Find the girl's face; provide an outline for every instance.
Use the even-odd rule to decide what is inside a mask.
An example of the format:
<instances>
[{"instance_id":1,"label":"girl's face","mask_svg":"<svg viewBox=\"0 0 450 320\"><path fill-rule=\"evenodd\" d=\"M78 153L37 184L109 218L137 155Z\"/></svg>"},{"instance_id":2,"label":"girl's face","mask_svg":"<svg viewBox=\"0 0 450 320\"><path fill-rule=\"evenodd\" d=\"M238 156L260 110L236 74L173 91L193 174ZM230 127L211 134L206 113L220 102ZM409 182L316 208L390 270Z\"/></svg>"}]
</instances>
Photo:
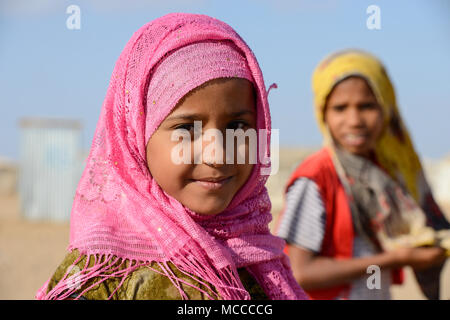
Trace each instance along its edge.
<instances>
[{"instance_id":1,"label":"girl's face","mask_svg":"<svg viewBox=\"0 0 450 320\"><path fill-rule=\"evenodd\" d=\"M383 117L381 108L376 98L371 89L365 80L359 77L351 77L342 81L336 85L328 97L324 114L324 119L335 142L342 148L351 153L365 157L369 157L383 128Z\"/></svg>"},{"instance_id":2,"label":"girl's face","mask_svg":"<svg viewBox=\"0 0 450 320\"><path fill-rule=\"evenodd\" d=\"M256 116L255 99L252 83L244 79L233 78L229 79L216 79L208 82L192 91L186 95L160 125L149 140L146 150L147 163L152 176L163 190L193 211L205 215L214 215L223 211L231 201L233 197L249 178L254 164L248 164L248 139L245 139L245 152L247 156L245 164L237 164L237 161L226 161L226 129L256 129ZM209 129L217 129L223 134L223 161L216 161L210 157L204 157L199 161L194 161L194 121L201 121L203 133ZM171 137L174 132L181 129L189 130L191 138L191 158L190 163L177 163L173 161L173 151L175 146L180 145L180 140L172 141ZM206 150L209 143L214 143L214 139L203 139L200 135L202 150Z\"/></svg>"}]
</instances>

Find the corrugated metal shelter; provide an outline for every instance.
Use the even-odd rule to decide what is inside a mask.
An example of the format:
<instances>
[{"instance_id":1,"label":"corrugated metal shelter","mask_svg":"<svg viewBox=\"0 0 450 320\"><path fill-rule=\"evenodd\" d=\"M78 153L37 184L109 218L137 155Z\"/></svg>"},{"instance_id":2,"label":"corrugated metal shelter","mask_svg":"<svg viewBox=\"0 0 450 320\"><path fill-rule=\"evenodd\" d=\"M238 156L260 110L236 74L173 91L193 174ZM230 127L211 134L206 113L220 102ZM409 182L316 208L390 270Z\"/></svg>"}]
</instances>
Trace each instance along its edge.
<instances>
[{"instance_id":1,"label":"corrugated metal shelter","mask_svg":"<svg viewBox=\"0 0 450 320\"><path fill-rule=\"evenodd\" d=\"M81 124L78 120L66 119L36 118L22 118L19 123L21 130L20 142L19 181L19 192L22 212L25 218L32 220L69 221L70 213L76 188L82 173L83 164L81 145Z\"/></svg>"}]
</instances>

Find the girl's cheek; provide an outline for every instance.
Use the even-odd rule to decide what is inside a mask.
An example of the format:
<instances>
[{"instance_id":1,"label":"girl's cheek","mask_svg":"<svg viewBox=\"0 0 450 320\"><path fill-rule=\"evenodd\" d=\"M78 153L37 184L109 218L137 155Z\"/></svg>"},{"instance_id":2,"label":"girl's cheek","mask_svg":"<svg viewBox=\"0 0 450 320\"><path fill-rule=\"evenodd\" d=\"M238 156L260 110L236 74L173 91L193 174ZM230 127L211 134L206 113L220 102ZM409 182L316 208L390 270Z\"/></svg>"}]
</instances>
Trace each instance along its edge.
<instances>
[{"instance_id":1,"label":"girl's cheek","mask_svg":"<svg viewBox=\"0 0 450 320\"><path fill-rule=\"evenodd\" d=\"M375 131L373 141L374 139L374 144L380 139L382 135L384 130L383 131L384 127L383 120L381 119L377 126L376 130Z\"/></svg>"},{"instance_id":2,"label":"girl's cheek","mask_svg":"<svg viewBox=\"0 0 450 320\"><path fill-rule=\"evenodd\" d=\"M338 117L330 112L326 114L325 121L325 122L329 130L331 135L334 139L339 140L339 121Z\"/></svg>"},{"instance_id":3,"label":"girl's cheek","mask_svg":"<svg viewBox=\"0 0 450 320\"><path fill-rule=\"evenodd\" d=\"M377 111L370 115L370 118L366 120L368 121L365 123L370 123L370 126L371 134L375 140L378 139L378 138L381 134L383 126L383 119L381 113L382 112Z\"/></svg>"}]
</instances>

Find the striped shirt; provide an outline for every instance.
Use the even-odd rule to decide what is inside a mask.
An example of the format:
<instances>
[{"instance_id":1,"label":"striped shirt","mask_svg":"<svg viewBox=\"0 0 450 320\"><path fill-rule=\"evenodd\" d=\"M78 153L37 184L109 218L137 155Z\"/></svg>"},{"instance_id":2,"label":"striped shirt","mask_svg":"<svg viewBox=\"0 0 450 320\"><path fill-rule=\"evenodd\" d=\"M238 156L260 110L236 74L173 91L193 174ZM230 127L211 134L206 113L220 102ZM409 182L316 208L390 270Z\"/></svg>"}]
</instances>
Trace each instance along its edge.
<instances>
[{"instance_id":1,"label":"striped shirt","mask_svg":"<svg viewBox=\"0 0 450 320\"><path fill-rule=\"evenodd\" d=\"M289 188L286 197L286 207L279 225L278 236L283 238L289 243L311 251L315 253L320 253L324 236L326 221L326 213L323 201L318 188L315 182L305 177L296 180L293 185ZM354 300L360 299L367 300L387 300L391 298L390 294L391 276L390 271L383 269L380 273L380 289L369 289L367 283L368 278L371 274L362 277L352 282L351 290L349 294L348 298ZM376 250L373 245L359 236L355 234L353 249L353 257L362 257L376 254Z\"/></svg>"}]
</instances>

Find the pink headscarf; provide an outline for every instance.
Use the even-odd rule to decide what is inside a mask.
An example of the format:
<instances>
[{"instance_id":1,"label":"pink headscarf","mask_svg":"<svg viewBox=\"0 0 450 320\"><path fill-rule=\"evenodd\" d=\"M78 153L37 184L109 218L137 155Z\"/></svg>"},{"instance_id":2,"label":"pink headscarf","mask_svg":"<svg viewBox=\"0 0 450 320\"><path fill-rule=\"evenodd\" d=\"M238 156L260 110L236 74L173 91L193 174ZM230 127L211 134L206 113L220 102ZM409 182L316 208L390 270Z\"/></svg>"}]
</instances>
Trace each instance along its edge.
<instances>
[{"instance_id":1,"label":"pink headscarf","mask_svg":"<svg viewBox=\"0 0 450 320\"><path fill-rule=\"evenodd\" d=\"M168 54L159 62L153 67L150 77L150 81L147 92L147 106L145 138L146 143L165 117L169 114L182 97L195 88L210 80L220 78L229 78L233 77L246 79L253 82L253 78L250 70L247 64L246 59L236 46L230 41L209 41L205 41L192 43L178 49Z\"/></svg>"},{"instance_id":2,"label":"pink headscarf","mask_svg":"<svg viewBox=\"0 0 450 320\"><path fill-rule=\"evenodd\" d=\"M207 75L202 79L170 89L171 95L163 92L159 96L153 86L152 69L158 74L157 64L170 53L193 43L209 41L231 43L242 52L232 60L247 64L239 77L249 78L246 69L250 70L257 97L257 129L270 129L270 114L263 77L256 59L249 47L230 26L209 16L179 13L166 15L143 26L131 38L117 61L104 102L87 163L77 190L71 214L71 229L69 250L78 249L82 255L95 255L95 263L72 275L67 274L50 292L46 293L47 283L37 293L37 299L63 299L69 296L90 278L99 277L104 281L109 277L122 277L121 285L127 275L138 268L156 261L165 274L179 290L183 298L187 298L181 287L182 280L173 274L166 263L171 262L184 274L193 275L214 286L220 299L250 299L240 280L236 268L246 267L271 299L306 299L306 296L293 277L287 257L283 252L284 240L270 234L268 224L272 218L270 213L271 205L265 185L268 176L261 175L262 163L255 164L250 178L234 197L226 210L215 216L202 216L190 210L163 191L150 174L146 160L146 142L157 127L173 109L179 99L189 90L210 79L227 76L227 72ZM117 268L117 263L125 263L131 261L126 268ZM159 105L160 100L152 98L164 96L165 103ZM203 71L209 73L214 69L208 68ZM270 148L265 149L268 158ZM271 143L268 135L266 145Z\"/></svg>"}]
</instances>

